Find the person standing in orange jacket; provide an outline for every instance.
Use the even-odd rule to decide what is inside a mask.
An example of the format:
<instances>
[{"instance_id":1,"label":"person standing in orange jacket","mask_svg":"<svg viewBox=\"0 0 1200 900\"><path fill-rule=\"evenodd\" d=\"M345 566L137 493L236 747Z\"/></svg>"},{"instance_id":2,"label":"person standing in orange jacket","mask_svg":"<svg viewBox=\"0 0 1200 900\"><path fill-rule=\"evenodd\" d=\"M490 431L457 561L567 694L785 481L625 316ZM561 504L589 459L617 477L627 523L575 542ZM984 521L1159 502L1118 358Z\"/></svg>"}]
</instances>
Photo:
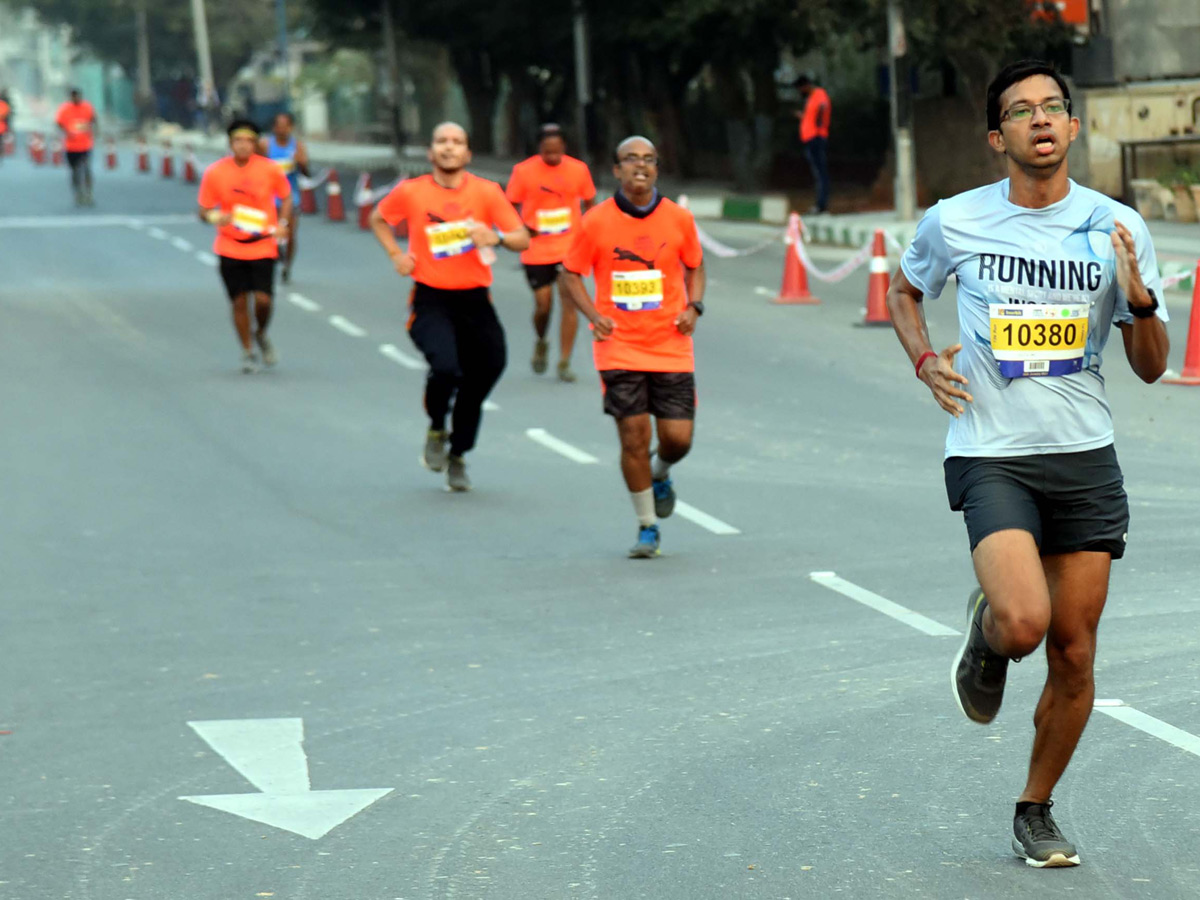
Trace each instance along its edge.
<instances>
[{"instance_id":1,"label":"person standing in orange jacket","mask_svg":"<svg viewBox=\"0 0 1200 900\"><path fill-rule=\"evenodd\" d=\"M831 104L828 93L806 76L802 75L793 83L799 90L805 104L794 113L800 121L800 139L812 171L817 191L816 203L809 213L822 213L828 211L830 188L827 159L827 147L830 130Z\"/></svg>"}]
</instances>

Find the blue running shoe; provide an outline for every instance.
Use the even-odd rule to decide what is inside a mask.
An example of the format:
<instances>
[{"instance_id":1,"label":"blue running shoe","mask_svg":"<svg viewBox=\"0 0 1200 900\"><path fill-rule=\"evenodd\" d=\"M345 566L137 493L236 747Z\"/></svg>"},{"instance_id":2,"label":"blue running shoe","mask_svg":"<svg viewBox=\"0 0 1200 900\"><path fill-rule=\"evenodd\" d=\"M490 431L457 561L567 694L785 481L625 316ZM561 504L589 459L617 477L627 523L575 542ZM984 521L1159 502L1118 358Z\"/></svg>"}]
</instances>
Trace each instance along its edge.
<instances>
[{"instance_id":1,"label":"blue running shoe","mask_svg":"<svg viewBox=\"0 0 1200 900\"><path fill-rule=\"evenodd\" d=\"M656 515L660 519L669 517L673 512L675 506L676 496L672 481L669 477L661 480L653 480L652 485Z\"/></svg>"},{"instance_id":2,"label":"blue running shoe","mask_svg":"<svg viewBox=\"0 0 1200 900\"><path fill-rule=\"evenodd\" d=\"M629 558L638 559L644 559L653 558L659 555L660 533L657 525L640 527L637 543L629 550Z\"/></svg>"}]
</instances>

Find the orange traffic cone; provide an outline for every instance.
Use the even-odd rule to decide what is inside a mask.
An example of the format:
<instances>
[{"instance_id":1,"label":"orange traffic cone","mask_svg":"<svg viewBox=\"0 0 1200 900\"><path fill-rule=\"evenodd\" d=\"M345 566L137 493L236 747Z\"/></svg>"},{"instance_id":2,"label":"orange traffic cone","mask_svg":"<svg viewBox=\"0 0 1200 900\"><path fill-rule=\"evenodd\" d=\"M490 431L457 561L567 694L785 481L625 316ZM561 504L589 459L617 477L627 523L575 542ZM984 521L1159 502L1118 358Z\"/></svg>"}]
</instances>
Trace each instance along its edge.
<instances>
[{"instance_id":1,"label":"orange traffic cone","mask_svg":"<svg viewBox=\"0 0 1200 900\"><path fill-rule=\"evenodd\" d=\"M36 165L41 165L45 163L44 152L44 143L39 133L33 133L30 138L28 144L31 160Z\"/></svg>"},{"instance_id":2,"label":"orange traffic cone","mask_svg":"<svg viewBox=\"0 0 1200 900\"><path fill-rule=\"evenodd\" d=\"M371 201L371 180L370 173L365 172L360 175L356 188L354 200L358 211L358 224L361 231L370 229L369 220L373 205Z\"/></svg>"},{"instance_id":3,"label":"orange traffic cone","mask_svg":"<svg viewBox=\"0 0 1200 900\"><path fill-rule=\"evenodd\" d=\"M790 215L785 240L785 262L780 292L772 302L779 304L817 304L821 301L810 292L806 270L795 245L803 240L800 216L794 212Z\"/></svg>"},{"instance_id":4,"label":"orange traffic cone","mask_svg":"<svg viewBox=\"0 0 1200 900\"><path fill-rule=\"evenodd\" d=\"M138 138L138 156L137 171L144 173L150 173L150 162L148 148L147 144L144 138Z\"/></svg>"},{"instance_id":5,"label":"orange traffic cone","mask_svg":"<svg viewBox=\"0 0 1200 900\"><path fill-rule=\"evenodd\" d=\"M308 179L302 179L300 186L300 211L304 214L314 214L317 212L316 193L311 183Z\"/></svg>"},{"instance_id":6,"label":"orange traffic cone","mask_svg":"<svg viewBox=\"0 0 1200 900\"><path fill-rule=\"evenodd\" d=\"M63 144L61 140L56 139L52 145L52 166L59 166L63 165L64 159L64 155Z\"/></svg>"},{"instance_id":7,"label":"orange traffic cone","mask_svg":"<svg viewBox=\"0 0 1200 900\"><path fill-rule=\"evenodd\" d=\"M341 188L337 176L336 170L330 169L327 186L327 220L340 222L345 220L344 205Z\"/></svg>"},{"instance_id":8,"label":"orange traffic cone","mask_svg":"<svg viewBox=\"0 0 1200 900\"><path fill-rule=\"evenodd\" d=\"M111 170L117 168L118 162L116 150L115 139L110 136L107 140L107 145L106 164L107 168Z\"/></svg>"},{"instance_id":9,"label":"orange traffic cone","mask_svg":"<svg viewBox=\"0 0 1200 900\"><path fill-rule=\"evenodd\" d=\"M172 153L172 149L170 141L163 141L163 150L164 154L162 159L161 174L163 178L174 178L174 165Z\"/></svg>"},{"instance_id":10,"label":"orange traffic cone","mask_svg":"<svg viewBox=\"0 0 1200 900\"><path fill-rule=\"evenodd\" d=\"M184 180L188 183L195 183L198 179L197 172L196 159L192 147L188 144L185 148L186 154L184 168Z\"/></svg>"},{"instance_id":11,"label":"orange traffic cone","mask_svg":"<svg viewBox=\"0 0 1200 900\"><path fill-rule=\"evenodd\" d=\"M867 326L880 325L890 325L891 321L886 301L890 284L883 229L876 229L872 251L865 317L862 324Z\"/></svg>"},{"instance_id":12,"label":"orange traffic cone","mask_svg":"<svg viewBox=\"0 0 1200 900\"><path fill-rule=\"evenodd\" d=\"M1196 386L1200 386L1200 263L1199 261L1193 279L1193 295L1183 370L1179 378L1163 379L1164 383Z\"/></svg>"}]
</instances>

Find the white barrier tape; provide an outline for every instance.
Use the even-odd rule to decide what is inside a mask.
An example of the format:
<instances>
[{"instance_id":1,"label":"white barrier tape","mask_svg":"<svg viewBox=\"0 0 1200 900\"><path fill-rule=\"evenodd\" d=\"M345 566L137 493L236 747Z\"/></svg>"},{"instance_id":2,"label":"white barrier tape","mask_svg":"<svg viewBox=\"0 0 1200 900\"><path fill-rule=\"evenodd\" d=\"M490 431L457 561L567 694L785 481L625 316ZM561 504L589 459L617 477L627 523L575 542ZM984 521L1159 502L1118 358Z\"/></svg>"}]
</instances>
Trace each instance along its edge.
<instances>
[{"instance_id":1,"label":"white barrier tape","mask_svg":"<svg viewBox=\"0 0 1200 900\"><path fill-rule=\"evenodd\" d=\"M354 197L356 206L373 206L381 200L397 186L404 179L402 175L387 186L372 190L365 187L367 177L365 173L360 178L356 186Z\"/></svg>"},{"instance_id":2,"label":"white barrier tape","mask_svg":"<svg viewBox=\"0 0 1200 900\"><path fill-rule=\"evenodd\" d=\"M331 172L331 169L327 169L318 176L311 178L299 173L297 182L300 190L312 190L318 187L328 179Z\"/></svg>"},{"instance_id":3,"label":"white barrier tape","mask_svg":"<svg viewBox=\"0 0 1200 900\"><path fill-rule=\"evenodd\" d=\"M1185 271L1162 279L1162 286L1164 290L1174 287L1185 281L1192 279L1194 273L1190 271Z\"/></svg>"},{"instance_id":4,"label":"white barrier tape","mask_svg":"<svg viewBox=\"0 0 1200 900\"><path fill-rule=\"evenodd\" d=\"M859 267L872 258L873 236L852 257L828 272L824 272L817 268L808 255L798 229L793 226L789 230L789 242L809 275L817 280L828 283L833 283L843 280Z\"/></svg>"},{"instance_id":5,"label":"white barrier tape","mask_svg":"<svg viewBox=\"0 0 1200 900\"><path fill-rule=\"evenodd\" d=\"M891 233L885 230L884 233L886 243L898 254L903 255L907 248Z\"/></svg>"},{"instance_id":6,"label":"white barrier tape","mask_svg":"<svg viewBox=\"0 0 1200 900\"><path fill-rule=\"evenodd\" d=\"M778 238L770 238L748 248L739 250L724 244L707 233L697 224L697 231L700 243L705 250L720 258L730 258L743 257L760 252L770 246L778 245Z\"/></svg>"}]
</instances>

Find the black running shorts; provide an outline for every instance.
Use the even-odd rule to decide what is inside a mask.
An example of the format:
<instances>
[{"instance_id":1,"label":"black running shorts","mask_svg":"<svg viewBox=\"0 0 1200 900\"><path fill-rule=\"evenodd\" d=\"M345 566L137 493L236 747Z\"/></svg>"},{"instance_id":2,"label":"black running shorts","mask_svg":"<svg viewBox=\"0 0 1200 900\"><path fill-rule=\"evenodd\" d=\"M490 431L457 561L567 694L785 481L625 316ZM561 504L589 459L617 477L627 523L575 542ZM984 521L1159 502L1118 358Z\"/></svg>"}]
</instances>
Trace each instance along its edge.
<instances>
[{"instance_id":1,"label":"black running shorts","mask_svg":"<svg viewBox=\"0 0 1200 900\"><path fill-rule=\"evenodd\" d=\"M696 392L694 372L653 372L622 370L604 370L600 373L604 394L603 408L605 413L619 419L647 413L661 419L695 420Z\"/></svg>"},{"instance_id":2,"label":"black running shorts","mask_svg":"<svg viewBox=\"0 0 1200 900\"><path fill-rule=\"evenodd\" d=\"M1019 529L1031 533L1042 555L1087 551L1109 552L1114 560L1124 555L1129 521L1129 510L1121 472L1113 445L1089 451L999 458L949 457L944 464L946 488L951 509L963 512L972 552L987 535L1006 529Z\"/></svg>"},{"instance_id":3,"label":"black running shorts","mask_svg":"<svg viewBox=\"0 0 1200 900\"><path fill-rule=\"evenodd\" d=\"M562 269L562 263L552 263L550 264L525 264L524 267L527 280L531 288L535 291L553 284Z\"/></svg>"},{"instance_id":4,"label":"black running shorts","mask_svg":"<svg viewBox=\"0 0 1200 900\"><path fill-rule=\"evenodd\" d=\"M265 294L269 296L273 294L273 283L276 258L270 258L251 260L236 259L222 256L219 260L220 264L220 273L231 301L242 295L252 292Z\"/></svg>"},{"instance_id":5,"label":"black running shorts","mask_svg":"<svg viewBox=\"0 0 1200 900\"><path fill-rule=\"evenodd\" d=\"M69 168L73 169L81 165L87 165L90 157L91 151L67 151L66 155Z\"/></svg>"}]
</instances>

